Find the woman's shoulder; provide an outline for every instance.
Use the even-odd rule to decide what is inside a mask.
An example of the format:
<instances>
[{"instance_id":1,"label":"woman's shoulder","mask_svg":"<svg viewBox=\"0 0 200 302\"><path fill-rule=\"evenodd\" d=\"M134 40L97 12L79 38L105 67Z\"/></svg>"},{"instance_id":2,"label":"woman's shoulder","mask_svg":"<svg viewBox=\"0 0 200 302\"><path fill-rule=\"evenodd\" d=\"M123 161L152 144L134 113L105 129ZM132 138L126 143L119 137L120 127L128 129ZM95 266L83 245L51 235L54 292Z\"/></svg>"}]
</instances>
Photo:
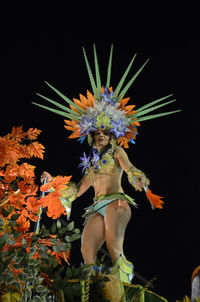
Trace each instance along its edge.
<instances>
[{"instance_id":1,"label":"woman's shoulder","mask_svg":"<svg viewBox=\"0 0 200 302\"><path fill-rule=\"evenodd\" d=\"M113 153L114 153L115 156L118 155L125 153L126 153L124 149L122 147L118 146L116 146Z\"/></svg>"}]
</instances>

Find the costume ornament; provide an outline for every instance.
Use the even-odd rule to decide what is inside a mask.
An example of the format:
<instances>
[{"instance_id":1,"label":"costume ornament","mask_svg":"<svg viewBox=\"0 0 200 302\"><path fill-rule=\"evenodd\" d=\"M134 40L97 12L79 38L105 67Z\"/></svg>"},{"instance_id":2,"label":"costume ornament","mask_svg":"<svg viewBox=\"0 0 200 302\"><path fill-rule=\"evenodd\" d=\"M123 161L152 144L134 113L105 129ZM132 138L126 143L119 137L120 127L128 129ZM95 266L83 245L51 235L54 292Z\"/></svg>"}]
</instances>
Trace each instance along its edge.
<instances>
[{"instance_id":1,"label":"costume ornament","mask_svg":"<svg viewBox=\"0 0 200 302\"><path fill-rule=\"evenodd\" d=\"M54 92L66 102L69 107L51 99L43 95L37 93L41 98L54 105L59 109L56 109L36 103L33 104L65 117L65 128L73 133L68 137L71 139L77 138L81 144L87 136L90 145L92 142L91 133L98 130L106 130L114 136L118 145L128 149L130 143L135 145L135 140L138 133L138 126L140 126L140 122L172 114L181 111L177 110L152 114L150 113L177 100L167 100L173 95L171 94L160 98L150 102L140 107L136 110L133 104L127 105L131 98L124 98L125 95L148 62L148 60L141 66L131 78L125 86L124 84L136 57L135 53L118 84L114 90L110 85L113 50L113 44L111 47L108 64L106 85L102 86L97 55L96 48L94 44L94 54L95 78L93 74L84 47L83 53L92 89L92 93L87 90L87 96L80 95L80 99L73 98L73 100L70 99L50 84L45 82ZM98 155L94 150L92 158L87 157L85 153L81 159L82 172L89 169L92 160L94 169L98 169L100 167ZM148 188L149 181L146 178L144 189L149 200L153 207L162 208L163 203L159 197L151 192ZM133 170L128 171L128 179L137 191L137 181L138 177L145 178L144 172Z\"/></svg>"}]
</instances>

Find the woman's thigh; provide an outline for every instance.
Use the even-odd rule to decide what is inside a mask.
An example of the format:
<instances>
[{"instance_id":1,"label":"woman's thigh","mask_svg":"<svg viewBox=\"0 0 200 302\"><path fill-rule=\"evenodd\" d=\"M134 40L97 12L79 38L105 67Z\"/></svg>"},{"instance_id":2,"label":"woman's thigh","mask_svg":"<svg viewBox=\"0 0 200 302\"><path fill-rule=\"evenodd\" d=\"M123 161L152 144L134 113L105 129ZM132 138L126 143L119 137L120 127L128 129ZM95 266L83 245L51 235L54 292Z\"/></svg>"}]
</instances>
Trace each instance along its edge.
<instances>
[{"instance_id":1,"label":"woman's thigh","mask_svg":"<svg viewBox=\"0 0 200 302\"><path fill-rule=\"evenodd\" d=\"M116 200L107 206L106 212L104 222L105 220L105 233L106 241L109 240L113 242L114 244L117 240L120 245L124 244L123 243L125 231L128 223L131 217L131 210L129 205L126 201L122 200Z\"/></svg>"},{"instance_id":2,"label":"woman's thigh","mask_svg":"<svg viewBox=\"0 0 200 302\"><path fill-rule=\"evenodd\" d=\"M86 244L91 246L91 248L96 249L98 250L101 246L105 240L105 232L104 217L97 213L94 213L94 214L90 216L83 230L82 237L82 245Z\"/></svg>"}]
</instances>

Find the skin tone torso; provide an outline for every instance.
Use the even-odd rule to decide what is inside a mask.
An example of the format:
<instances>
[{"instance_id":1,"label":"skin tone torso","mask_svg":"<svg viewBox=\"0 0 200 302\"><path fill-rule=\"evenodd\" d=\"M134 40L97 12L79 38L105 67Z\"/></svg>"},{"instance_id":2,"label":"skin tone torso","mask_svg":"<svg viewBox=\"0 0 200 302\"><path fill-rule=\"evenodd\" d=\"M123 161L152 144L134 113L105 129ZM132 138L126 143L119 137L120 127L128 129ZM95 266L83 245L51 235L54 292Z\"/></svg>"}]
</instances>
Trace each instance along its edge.
<instances>
[{"instance_id":1,"label":"skin tone torso","mask_svg":"<svg viewBox=\"0 0 200 302\"><path fill-rule=\"evenodd\" d=\"M122 147L116 147L114 154L114 158L116 165L120 167L119 171L113 175L105 173L95 173L95 177L94 175L92 184L90 180L87 176L84 176L79 184L79 191L78 196L81 196L90 186L94 187L95 194L95 198L98 198L101 194L122 193L124 192L121 185L121 180L123 171L127 171L129 169L133 167L132 163L130 162L126 153ZM105 131L97 130L94 136L95 146L98 150L102 151L109 144L110 140L110 134ZM145 184L141 183L137 183L141 187Z\"/></svg>"}]
</instances>

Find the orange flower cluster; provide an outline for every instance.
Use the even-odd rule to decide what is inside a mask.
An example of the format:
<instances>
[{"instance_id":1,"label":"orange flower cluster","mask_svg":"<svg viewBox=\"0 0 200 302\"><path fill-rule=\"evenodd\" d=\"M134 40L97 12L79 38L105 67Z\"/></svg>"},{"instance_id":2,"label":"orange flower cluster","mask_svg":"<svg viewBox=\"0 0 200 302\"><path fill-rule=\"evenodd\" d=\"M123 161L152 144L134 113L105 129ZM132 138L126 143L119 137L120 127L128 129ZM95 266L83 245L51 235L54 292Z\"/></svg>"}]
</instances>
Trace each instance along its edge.
<instances>
[{"instance_id":1,"label":"orange flower cluster","mask_svg":"<svg viewBox=\"0 0 200 302\"><path fill-rule=\"evenodd\" d=\"M0 205L7 209L11 206L13 207L12 215L16 213L20 215L17 222L20 224L20 232L25 232L29 229L30 223L29 219L33 221L37 221L38 217L37 215L41 204L40 200L36 196L38 188L35 184L35 166L34 166L22 161L22 160L31 158L34 156L43 160L44 146L35 140L36 140L41 131L37 129L31 128L27 131L24 131L22 126L19 127L13 127L11 133L3 137L0 137ZM0 215L1 213L1 206L0 208Z\"/></svg>"},{"instance_id":2,"label":"orange flower cluster","mask_svg":"<svg viewBox=\"0 0 200 302\"><path fill-rule=\"evenodd\" d=\"M51 190L54 192L50 192L45 196L40 199L40 200L43 205L43 207L47 207L47 216L53 218L51 219L56 219L60 217L62 214L66 215L66 212L64 207L63 207L59 197L63 196L62 195L60 191L66 189L67 189L67 185L69 181L71 178L71 176L58 176L54 178L52 182L41 186L40 190L45 192L49 190Z\"/></svg>"}]
</instances>

